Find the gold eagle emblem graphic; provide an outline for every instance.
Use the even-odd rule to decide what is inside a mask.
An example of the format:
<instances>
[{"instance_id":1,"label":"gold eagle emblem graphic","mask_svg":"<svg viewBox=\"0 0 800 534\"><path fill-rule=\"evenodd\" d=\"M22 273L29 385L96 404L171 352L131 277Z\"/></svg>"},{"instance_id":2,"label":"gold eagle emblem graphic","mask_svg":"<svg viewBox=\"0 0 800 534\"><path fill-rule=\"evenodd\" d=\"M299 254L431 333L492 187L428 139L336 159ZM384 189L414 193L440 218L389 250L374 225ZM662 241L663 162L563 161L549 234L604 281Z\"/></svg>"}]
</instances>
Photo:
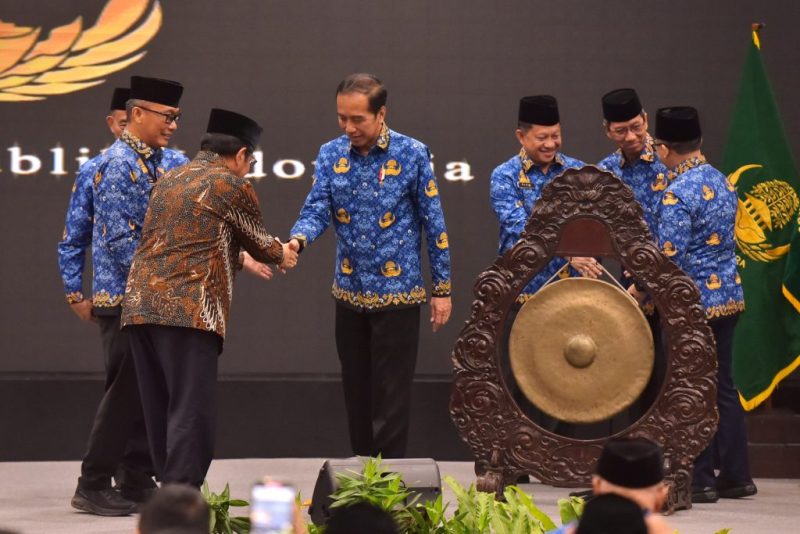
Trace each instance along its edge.
<instances>
[{"instance_id":1,"label":"gold eagle emblem graphic","mask_svg":"<svg viewBox=\"0 0 800 534\"><path fill-rule=\"evenodd\" d=\"M350 169L350 164L347 158L341 157L337 163L333 165L333 169L336 174L340 174L347 173Z\"/></svg>"},{"instance_id":2,"label":"gold eagle emblem graphic","mask_svg":"<svg viewBox=\"0 0 800 534\"><path fill-rule=\"evenodd\" d=\"M449 246L448 238L447 234L443 232L440 235L436 242L436 245L439 249L444 250L448 248Z\"/></svg>"},{"instance_id":3,"label":"gold eagle emblem graphic","mask_svg":"<svg viewBox=\"0 0 800 534\"><path fill-rule=\"evenodd\" d=\"M711 274L705 283L706 287L711 290L715 290L720 288L722 284L717 274Z\"/></svg>"},{"instance_id":4,"label":"gold eagle emblem graphic","mask_svg":"<svg viewBox=\"0 0 800 534\"><path fill-rule=\"evenodd\" d=\"M662 200L662 204L667 206L676 204L680 201L679 200L672 191L667 191L664 195Z\"/></svg>"},{"instance_id":5,"label":"gold eagle emblem graphic","mask_svg":"<svg viewBox=\"0 0 800 534\"><path fill-rule=\"evenodd\" d=\"M738 198L738 206L735 222L735 239L740 250L754 261L767 262L778 260L788 253L790 245L773 246L768 239L767 232L785 227L800 207L800 199L790 184L779 180L768 180L757 184L745 195L745 199ZM743 173L751 169L763 168L756 163L742 166L728 176L728 181L735 187Z\"/></svg>"},{"instance_id":6,"label":"gold eagle emblem graphic","mask_svg":"<svg viewBox=\"0 0 800 534\"><path fill-rule=\"evenodd\" d=\"M428 197L432 198L438 195L438 189L436 184L434 180L432 178L428 183L425 189L425 193Z\"/></svg>"},{"instance_id":7,"label":"gold eagle emblem graphic","mask_svg":"<svg viewBox=\"0 0 800 534\"><path fill-rule=\"evenodd\" d=\"M380 228L384 229L390 227L394 223L396 219L393 213L389 211L384 214L379 221Z\"/></svg>"},{"instance_id":8,"label":"gold eagle emblem graphic","mask_svg":"<svg viewBox=\"0 0 800 534\"><path fill-rule=\"evenodd\" d=\"M348 258L344 258L341 264L341 269L342 273L346 275L350 275L353 271L353 269Z\"/></svg>"},{"instance_id":9,"label":"gold eagle emblem graphic","mask_svg":"<svg viewBox=\"0 0 800 534\"><path fill-rule=\"evenodd\" d=\"M707 245L712 246L718 246L721 242L718 233L714 232L709 237L706 241L705 241Z\"/></svg>"},{"instance_id":10,"label":"gold eagle emblem graphic","mask_svg":"<svg viewBox=\"0 0 800 534\"><path fill-rule=\"evenodd\" d=\"M402 167L396 160L392 159L384 164L383 169L385 176L396 176L400 174Z\"/></svg>"},{"instance_id":11,"label":"gold eagle emblem graphic","mask_svg":"<svg viewBox=\"0 0 800 534\"><path fill-rule=\"evenodd\" d=\"M663 245L662 249L663 249L664 254L669 257L670 257L674 256L677 252L677 250L674 246L670 241L666 241Z\"/></svg>"},{"instance_id":12,"label":"gold eagle emblem graphic","mask_svg":"<svg viewBox=\"0 0 800 534\"><path fill-rule=\"evenodd\" d=\"M340 222L344 224L349 224L351 219L349 213L343 208L339 208L336 212L336 219Z\"/></svg>"},{"instance_id":13,"label":"gold eagle emblem graphic","mask_svg":"<svg viewBox=\"0 0 800 534\"><path fill-rule=\"evenodd\" d=\"M713 189L707 185L703 185L703 199L707 201L711 200L715 198L715 193Z\"/></svg>"},{"instance_id":14,"label":"gold eagle emblem graphic","mask_svg":"<svg viewBox=\"0 0 800 534\"><path fill-rule=\"evenodd\" d=\"M141 59L147 52L134 53L148 43L160 29L162 20L161 4L156 0L141 24L134 26L144 15L151 0L109 0L94 26L84 29L82 16L68 24L52 29L48 37L40 39L42 28L24 27L0 20L0 102L37 101L53 95L70 93L98 85L106 81L103 77L123 69Z\"/></svg>"},{"instance_id":15,"label":"gold eagle emblem graphic","mask_svg":"<svg viewBox=\"0 0 800 534\"><path fill-rule=\"evenodd\" d=\"M662 191L666 189L668 182L666 176L662 173L658 173L655 181L651 185L651 190L655 192Z\"/></svg>"},{"instance_id":16,"label":"gold eagle emblem graphic","mask_svg":"<svg viewBox=\"0 0 800 534\"><path fill-rule=\"evenodd\" d=\"M401 267L392 261L387 261L381 269L382 274L386 277L396 277L400 275L402 271Z\"/></svg>"}]
</instances>

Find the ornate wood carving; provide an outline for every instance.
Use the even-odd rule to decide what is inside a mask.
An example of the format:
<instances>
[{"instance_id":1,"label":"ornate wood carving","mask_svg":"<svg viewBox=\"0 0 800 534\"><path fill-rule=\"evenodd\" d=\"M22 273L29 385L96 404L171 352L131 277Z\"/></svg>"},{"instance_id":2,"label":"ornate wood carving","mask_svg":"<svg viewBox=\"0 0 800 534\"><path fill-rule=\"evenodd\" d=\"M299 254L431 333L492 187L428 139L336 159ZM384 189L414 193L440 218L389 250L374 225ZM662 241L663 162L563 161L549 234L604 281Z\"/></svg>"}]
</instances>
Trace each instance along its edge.
<instances>
[{"instance_id":1,"label":"ornate wood carving","mask_svg":"<svg viewBox=\"0 0 800 534\"><path fill-rule=\"evenodd\" d=\"M588 485L605 439L578 440L554 434L536 425L522 414L505 386L499 367L499 344L510 308L526 283L556 255L615 256L643 287L647 288L659 310L668 346L666 377L657 399L642 418L617 435L646 437L663 445L670 491L669 509L691 508L691 471L694 458L707 446L716 429L718 416L716 406L716 348L694 283L650 241L650 236L632 191L613 175L589 166L568 170L545 186L518 243L492 264L476 281L470 316L453 351L454 376L450 412L457 429L474 454L478 489L501 494L505 486L527 472L547 484L571 487Z\"/></svg>"}]
</instances>

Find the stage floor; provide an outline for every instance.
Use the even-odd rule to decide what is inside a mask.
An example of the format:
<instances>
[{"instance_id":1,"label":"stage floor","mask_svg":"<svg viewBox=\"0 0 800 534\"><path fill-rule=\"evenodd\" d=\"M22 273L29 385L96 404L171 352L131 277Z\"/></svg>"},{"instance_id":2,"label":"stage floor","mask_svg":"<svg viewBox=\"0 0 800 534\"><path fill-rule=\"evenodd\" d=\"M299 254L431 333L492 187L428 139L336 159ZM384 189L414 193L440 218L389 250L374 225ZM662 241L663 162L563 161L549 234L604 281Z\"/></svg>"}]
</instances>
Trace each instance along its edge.
<instances>
[{"instance_id":1,"label":"stage floor","mask_svg":"<svg viewBox=\"0 0 800 534\"><path fill-rule=\"evenodd\" d=\"M103 518L80 513L69 506L79 471L79 462L0 462L0 528L12 529L22 534L43 534L132 533L137 518ZM714 504L696 505L692 510L679 512L667 519L680 534L711 534L724 527L732 528L732 534L789 533L798 532L800 520L800 479L758 479L759 494L753 498L738 500L722 500ZM270 475L293 482L305 498L310 498L323 459L282 459L265 459L220 460L213 462L208 478L212 490L218 492L229 482L233 496L247 499L251 482L263 475ZM565 497L569 490L535 483L522 486L533 494L535 502L553 518L557 518L557 499ZM441 476L450 475L465 485L474 481L473 465L466 462L439 462ZM453 501L452 494L445 487L445 498Z\"/></svg>"}]
</instances>

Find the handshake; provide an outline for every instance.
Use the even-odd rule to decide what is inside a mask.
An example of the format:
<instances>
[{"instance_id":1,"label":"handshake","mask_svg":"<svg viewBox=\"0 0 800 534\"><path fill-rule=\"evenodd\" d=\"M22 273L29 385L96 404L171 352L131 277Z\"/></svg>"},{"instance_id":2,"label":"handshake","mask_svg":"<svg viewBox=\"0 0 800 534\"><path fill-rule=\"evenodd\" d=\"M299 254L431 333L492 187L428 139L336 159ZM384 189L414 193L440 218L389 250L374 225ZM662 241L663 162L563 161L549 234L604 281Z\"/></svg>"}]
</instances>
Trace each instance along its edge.
<instances>
[{"instance_id":1,"label":"handshake","mask_svg":"<svg viewBox=\"0 0 800 534\"><path fill-rule=\"evenodd\" d=\"M283 243L278 240L283 249L283 261L277 266L280 271L285 274L287 270L293 268L297 265L298 257L301 246L297 239L292 239L287 243ZM250 254L245 251L243 253L244 259L242 268L249 273L266 280L270 280L273 275L273 271L269 265L256 261Z\"/></svg>"}]
</instances>

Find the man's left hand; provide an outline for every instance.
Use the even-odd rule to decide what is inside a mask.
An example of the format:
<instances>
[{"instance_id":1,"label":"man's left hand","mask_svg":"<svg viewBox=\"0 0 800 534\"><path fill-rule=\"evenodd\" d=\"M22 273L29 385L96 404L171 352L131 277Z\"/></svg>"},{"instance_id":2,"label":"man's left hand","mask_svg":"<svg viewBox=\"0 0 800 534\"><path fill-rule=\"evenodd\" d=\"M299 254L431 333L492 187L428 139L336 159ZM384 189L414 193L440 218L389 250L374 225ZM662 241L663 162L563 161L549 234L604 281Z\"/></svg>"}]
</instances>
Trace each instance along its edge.
<instances>
[{"instance_id":1,"label":"man's left hand","mask_svg":"<svg viewBox=\"0 0 800 534\"><path fill-rule=\"evenodd\" d=\"M571 266L577 270L582 276L595 279L599 278L602 274L602 270L596 259L591 257L571 257L570 262Z\"/></svg>"},{"instance_id":2,"label":"man's left hand","mask_svg":"<svg viewBox=\"0 0 800 534\"><path fill-rule=\"evenodd\" d=\"M432 324L432 329L434 333L442 326L447 323L450 317L452 306L451 297L431 297L431 317L430 321Z\"/></svg>"},{"instance_id":3,"label":"man's left hand","mask_svg":"<svg viewBox=\"0 0 800 534\"><path fill-rule=\"evenodd\" d=\"M270 280L273 275L271 268L267 265L254 260L247 252L243 252L244 259L242 269L264 280Z\"/></svg>"}]
</instances>

